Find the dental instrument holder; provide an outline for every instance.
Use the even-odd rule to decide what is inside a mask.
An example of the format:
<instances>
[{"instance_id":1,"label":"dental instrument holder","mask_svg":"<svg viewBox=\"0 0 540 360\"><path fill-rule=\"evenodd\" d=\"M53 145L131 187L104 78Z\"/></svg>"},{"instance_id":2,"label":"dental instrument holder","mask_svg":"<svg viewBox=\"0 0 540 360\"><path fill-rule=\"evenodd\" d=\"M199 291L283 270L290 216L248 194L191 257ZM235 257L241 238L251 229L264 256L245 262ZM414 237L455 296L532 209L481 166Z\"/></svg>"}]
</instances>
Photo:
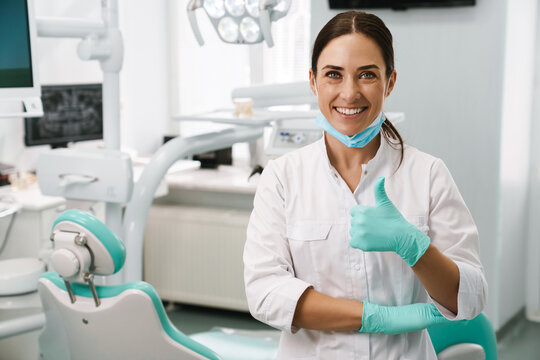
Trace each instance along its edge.
<instances>
[{"instance_id":1,"label":"dental instrument holder","mask_svg":"<svg viewBox=\"0 0 540 360\"><path fill-rule=\"evenodd\" d=\"M41 154L36 171L39 185L42 192L47 195L64 197L77 200L100 201L111 203L122 204L130 200L133 188L133 173L131 159L128 155L115 150L95 149L56 149Z\"/></svg>"},{"instance_id":2,"label":"dental instrument holder","mask_svg":"<svg viewBox=\"0 0 540 360\"><path fill-rule=\"evenodd\" d=\"M113 273L115 268L114 262L105 246L95 236L82 226L72 222L62 221L55 226L50 238L53 243L54 250L51 257L51 266L63 279L72 304L76 302L76 298L72 290L70 282L83 283L88 285L93 297L96 307L99 307L101 303L94 284L94 275L109 275Z\"/></svg>"}]
</instances>

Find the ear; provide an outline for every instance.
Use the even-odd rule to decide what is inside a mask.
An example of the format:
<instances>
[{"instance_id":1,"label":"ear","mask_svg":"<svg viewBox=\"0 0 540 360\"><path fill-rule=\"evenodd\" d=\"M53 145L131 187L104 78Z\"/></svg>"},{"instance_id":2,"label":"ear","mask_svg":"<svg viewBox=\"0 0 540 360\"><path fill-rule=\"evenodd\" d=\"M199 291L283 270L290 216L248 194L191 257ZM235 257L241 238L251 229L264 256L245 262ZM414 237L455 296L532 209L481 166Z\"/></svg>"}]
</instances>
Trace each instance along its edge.
<instances>
[{"instance_id":1,"label":"ear","mask_svg":"<svg viewBox=\"0 0 540 360\"><path fill-rule=\"evenodd\" d=\"M386 91L385 97L388 97L391 93L394 87L396 81L397 75L397 73L395 69L390 76L388 84L388 87Z\"/></svg>"},{"instance_id":2,"label":"ear","mask_svg":"<svg viewBox=\"0 0 540 360\"><path fill-rule=\"evenodd\" d=\"M317 92L315 82L315 76L311 68L309 70L309 80L311 89L314 95L317 96Z\"/></svg>"}]
</instances>

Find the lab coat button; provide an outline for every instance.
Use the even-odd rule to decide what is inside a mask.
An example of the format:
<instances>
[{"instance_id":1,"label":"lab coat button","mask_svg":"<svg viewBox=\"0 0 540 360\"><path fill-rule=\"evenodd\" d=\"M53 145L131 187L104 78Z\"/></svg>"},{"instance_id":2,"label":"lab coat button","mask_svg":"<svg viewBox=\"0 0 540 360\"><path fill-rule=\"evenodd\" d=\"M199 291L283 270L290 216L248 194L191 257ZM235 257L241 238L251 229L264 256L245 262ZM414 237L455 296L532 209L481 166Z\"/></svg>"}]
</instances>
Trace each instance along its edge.
<instances>
[{"instance_id":1,"label":"lab coat button","mask_svg":"<svg viewBox=\"0 0 540 360\"><path fill-rule=\"evenodd\" d=\"M362 269L361 268L360 264L356 264L354 267L354 269L358 271Z\"/></svg>"}]
</instances>

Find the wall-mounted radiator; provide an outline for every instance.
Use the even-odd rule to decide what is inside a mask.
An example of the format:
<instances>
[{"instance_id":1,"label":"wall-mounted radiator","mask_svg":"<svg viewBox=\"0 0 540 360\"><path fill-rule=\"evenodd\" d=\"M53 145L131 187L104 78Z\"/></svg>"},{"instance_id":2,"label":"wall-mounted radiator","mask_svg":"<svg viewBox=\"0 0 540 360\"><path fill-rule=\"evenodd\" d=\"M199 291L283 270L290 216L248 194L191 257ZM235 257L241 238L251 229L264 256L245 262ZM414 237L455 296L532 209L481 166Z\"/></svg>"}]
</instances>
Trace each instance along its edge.
<instances>
[{"instance_id":1,"label":"wall-mounted radiator","mask_svg":"<svg viewBox=\"0 0 540 360\"><path fill-rule=\"evenodd\" d=\"M248 310L244 289L242 257L250 211L171 205L153 205L149 213L144 242L144 280L152 284L164 300L216 307L244 311Z\"/></svg>"}]
</instances>

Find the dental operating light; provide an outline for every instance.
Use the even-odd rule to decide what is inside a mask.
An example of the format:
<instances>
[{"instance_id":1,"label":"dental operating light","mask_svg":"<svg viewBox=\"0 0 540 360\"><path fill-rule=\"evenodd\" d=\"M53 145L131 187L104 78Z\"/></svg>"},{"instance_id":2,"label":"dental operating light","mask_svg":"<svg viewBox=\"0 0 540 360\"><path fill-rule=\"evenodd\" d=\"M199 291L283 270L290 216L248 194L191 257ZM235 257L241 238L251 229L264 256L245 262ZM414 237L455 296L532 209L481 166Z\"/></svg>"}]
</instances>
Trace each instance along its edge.
<instances>
[{"instance_id":1,"label":"dental operating light","mask_svg":"<svg viewBox=\"0 0 540 360\"><path fill-rule=\"evenodd\" d=\"M191 0L188 4L187 8L188 18L195 36L199 44L204 46L204 41L200 32L196 16L194 11L201 8L204 9L221 40L227 43L244 44L253 44L265 41L269 47L273 47L273 41L271 31L271 23L276 21L286 15L291 5L291 0Z\"/></svg>"}]
</instances>

